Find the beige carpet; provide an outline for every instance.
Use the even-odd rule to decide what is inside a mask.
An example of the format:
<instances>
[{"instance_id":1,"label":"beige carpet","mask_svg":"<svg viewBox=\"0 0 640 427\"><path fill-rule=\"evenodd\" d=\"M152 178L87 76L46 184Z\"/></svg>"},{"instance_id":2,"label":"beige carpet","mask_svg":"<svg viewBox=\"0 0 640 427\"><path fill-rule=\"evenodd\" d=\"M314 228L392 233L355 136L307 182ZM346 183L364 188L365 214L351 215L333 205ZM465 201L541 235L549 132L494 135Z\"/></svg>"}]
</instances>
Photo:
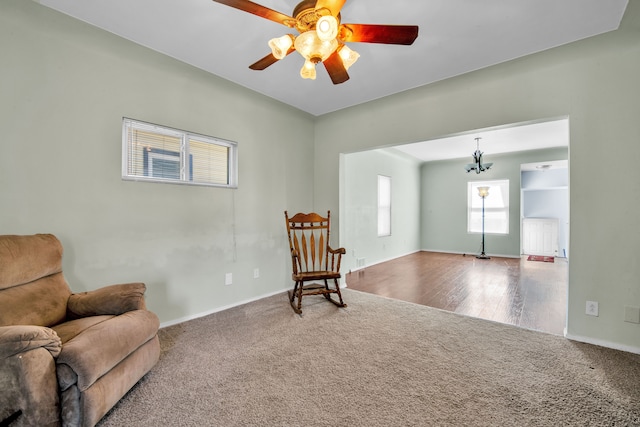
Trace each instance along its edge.
<instances>
[{"instance_id":1,"label":"beige carpet","mask_svg":"<svg viewBox=\"0 0 640 427\"><path fill-rule=\"evenodd\" d=\"M344 296L349 307L341 310L319 297L307 297L303 302L304 317L293 314L285 293L161 330L162 353L160 363L103 419L99 426L523 426L640 426L640 356L569 341L561 337L525 330L346 289Z\"/></svg>"}]
</instances>

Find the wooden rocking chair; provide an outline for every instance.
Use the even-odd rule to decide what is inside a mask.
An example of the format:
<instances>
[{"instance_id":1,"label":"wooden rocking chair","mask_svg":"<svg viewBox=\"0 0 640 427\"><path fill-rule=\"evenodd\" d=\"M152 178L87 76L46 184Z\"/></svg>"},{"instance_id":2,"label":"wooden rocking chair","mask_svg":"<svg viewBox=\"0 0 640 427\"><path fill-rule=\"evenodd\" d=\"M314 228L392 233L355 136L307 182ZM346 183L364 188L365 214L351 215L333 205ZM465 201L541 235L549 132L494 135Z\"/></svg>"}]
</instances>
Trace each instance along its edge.
<instances>
[{"instance_id":1,"label":"wooden rocking chair","mask_svg":"<svg viewBox=\"0 0 640 427\"><path fill-rule=\"evenodd\" d=\"M296 282L293 290L288 292L291 306L297 314L302 314L301 305L302 297L309 295L323 295L328 300L340 308L348 306L343 302L339 286L341 256L346 253L345 248L333 249L329 246L330 214L328 210L326 218L314 213L305 214L299 213L290 218L285 210L285 216L292 260L292 279ZM331 297L331 293L337 293L339 302ZM311 281L319 281L322 283L303 284ZM329 287L329 280L333 280L334 287Z\"/></svg>"}]
</instances>

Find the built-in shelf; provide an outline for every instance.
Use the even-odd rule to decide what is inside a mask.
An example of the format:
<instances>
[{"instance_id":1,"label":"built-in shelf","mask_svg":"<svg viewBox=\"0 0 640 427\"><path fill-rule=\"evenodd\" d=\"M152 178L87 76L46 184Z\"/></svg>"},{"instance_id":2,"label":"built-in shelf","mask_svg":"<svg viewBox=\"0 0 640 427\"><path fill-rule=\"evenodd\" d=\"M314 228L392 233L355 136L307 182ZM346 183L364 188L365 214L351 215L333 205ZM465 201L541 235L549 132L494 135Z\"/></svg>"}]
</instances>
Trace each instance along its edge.
<instances>
[{"instance_id":1,"label":"built-in shelf","mask_svg":"<svg viewBox=\"0 0 640 427\"><path fill-rule=\"evenodd\" d=\"M553 187L543 187L525 188L521 188L522 191L539 191L558 190L568 190L568 186L555 186Z\"/></svg>"}]
</instances>

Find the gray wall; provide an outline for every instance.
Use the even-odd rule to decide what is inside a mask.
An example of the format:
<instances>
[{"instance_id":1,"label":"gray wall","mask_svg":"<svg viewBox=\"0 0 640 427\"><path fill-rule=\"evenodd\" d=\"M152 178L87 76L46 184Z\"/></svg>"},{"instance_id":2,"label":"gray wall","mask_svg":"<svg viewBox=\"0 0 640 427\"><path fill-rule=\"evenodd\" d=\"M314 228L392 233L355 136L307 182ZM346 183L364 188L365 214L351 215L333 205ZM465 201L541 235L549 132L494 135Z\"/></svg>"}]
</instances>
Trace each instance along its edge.
<instances>
[{"instance_id":1,"label":"gray wall","mask_svg":"<svg viewBox=\"0 0 640 427\"><path fill-rule=\"evenodd\" d=\"M355 263L357 258L364 258L366 266L418 251L420 247L419 219L420 203L420 162L396 150L386 149L375 150L344 155L344 197L340 207L344 218L343 225L342 241L348 242L347 255L344 259L345 271L362 267ZM377 175L391 176L392 213L391 236L377 237Z\"/></svg>"},{"instance_id":2,"label":"gray wall","mask_svg":"<svg viewBox=\"0 0 640 427\"><path fill-rule=\"evenodd\" d=\"M580 339L640 351L640 325L624 322L624 305L640 306L639 266L640 234L637 215L640 208L640 169L636 166L640 155L640 84L640 2L630 1L619 30L388 97L317 118L315 130L315 205L337 210L340 202L340 153L362 151L373 148L420 141L496 126L562 117L570 118L570 147L569 156L570 188L571 260L569 266L568 336ZM600 303L600 317L585 316L585 303L589 299Z\"/></svg>"},{"instance_id":3,"label":"gray wall","mask_svg":"<svg viewBox=\"0 0 640 427\"><path fill-rule=\"evenodd\" d=\"M481 239L477 233L467 233L467 183L473 181L498 180L509 179L509 235L487 234L485 238L485 249L488 254L516 257L521 254L520 233L520 186L521 164L541 161L566 160L569 152L566 148L558 148L493 155L485 152L484 161L495 163L491 169L480 174L466 173L464 167L472 158L423 163L421 177L422 194L421 213L421 240L423 250L459 253L479 253Z\"/></svg>"},{"instance_id":4,"label":"gray wall","mask_svg":"<svg viewBox=\"0 0 640 427\"><path fill-rule=\"evenodd\" d=\"M231 83L63 15L29 0L3 0L0 4L0 133L0 234L55 233L65 246L64 271L73 291L83 291L114 283L143 280L148 286L147 302L165 324L282 290L290 286L290 262L283 211L310 211L313 207L313 141L298 136L313 133L313 117ZM238 190L126 181L121 180L121 121L124 116L235 141L239 148L239 186ZM225 273L233 273L233 285L224 286ZM260 268L260 279L253 279L253 268ZM273 129L287 128L288 132L269 132Z\"/></svg>"}]
</instances>

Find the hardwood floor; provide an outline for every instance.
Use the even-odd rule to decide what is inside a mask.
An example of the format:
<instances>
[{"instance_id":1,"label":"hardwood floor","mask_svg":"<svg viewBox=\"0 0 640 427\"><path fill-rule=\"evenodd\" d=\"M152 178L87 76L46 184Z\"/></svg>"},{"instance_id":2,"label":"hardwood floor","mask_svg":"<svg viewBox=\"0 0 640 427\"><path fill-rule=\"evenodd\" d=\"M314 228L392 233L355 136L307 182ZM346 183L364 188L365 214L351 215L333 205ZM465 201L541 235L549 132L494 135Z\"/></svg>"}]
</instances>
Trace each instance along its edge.
<instances>
[{"instance_id":1,"label":"hardwood floor","mask_svg":"<svg viewBox=\"0 0 640 427\"><path fill-rule=\"evenodd\" d=\"M420 252L379 264L346 274L347 288L433 307L461 314L500 322L563 336L566 314L568 274L568 264L566 259L556 258L555 263L528 261L526 256L520 259L493 257L489 260L481 260L472 255L462 255L428 252Z\"/></svg>"}]
</instances>

